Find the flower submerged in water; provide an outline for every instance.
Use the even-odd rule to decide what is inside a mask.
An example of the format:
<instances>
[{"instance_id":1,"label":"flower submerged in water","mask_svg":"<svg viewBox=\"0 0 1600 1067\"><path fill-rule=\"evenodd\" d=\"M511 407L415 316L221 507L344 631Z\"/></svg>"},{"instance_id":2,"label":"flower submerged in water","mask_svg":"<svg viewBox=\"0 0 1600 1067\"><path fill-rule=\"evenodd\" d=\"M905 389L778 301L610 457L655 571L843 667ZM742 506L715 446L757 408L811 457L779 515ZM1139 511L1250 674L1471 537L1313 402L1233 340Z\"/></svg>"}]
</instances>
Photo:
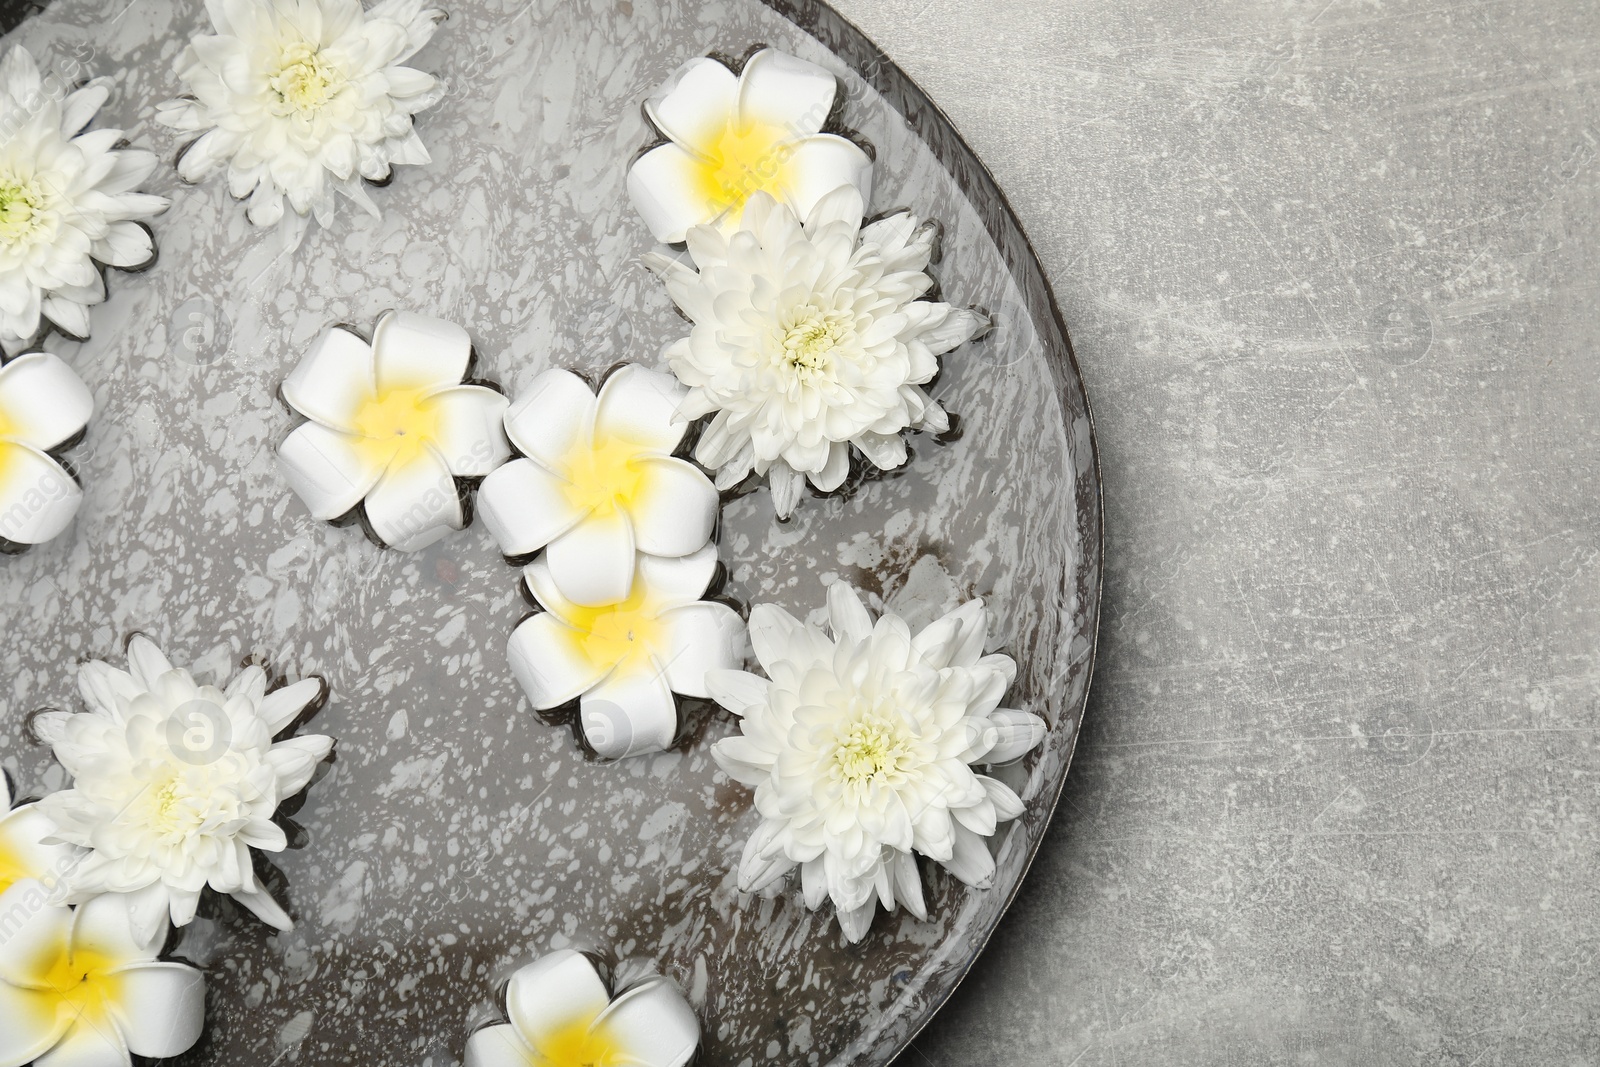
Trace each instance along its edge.
<instances>
[{"instance_id":1,"label":"flower submerged in water","mask_svg":"<svg viewBox=\"0 0 1600 1067\"><path fill-rule=\"evenodd\" d=\"M688 427L674 416L685 392L670 375L629 364L610 375L596 396L584 381L566 370L548 370L512 405L505 418L506 431L523 456L490 474L481 487L478 503L485 522L507 556L524 556L544 547L555 586L574 604L601 607L630 597L637 553L680 558L702 550L712 534L719 508L717 490L695 465L673 456Z\"/></svg>"},{"instance_id":2,"label":"flower submerged in water","mask_svg":"<svg viewBox=\"0 0 1600 1067\"><path fill-rule=\"evenodd\" d=\"M845 183L857 188L863 202L870 198L872 161L860 147L844 137L821 132L833 109L838 87L836 76L817 65L768 48L753 55L738 76L715 59L697 58L682 66L645 104L650 119L670 141L646 152L629 171L628 188L631 199L656 238L667 243L683 242L689 230L700 224L736 223L747 201L759 192L777 198L803 220L825 194Z\"/></svg>"},{"instance_id":3,"label":"flower submerged in water","mask_svg":"<svg viewBox=\"0 0 1600 1067\"><path fill-rule=\"evenodd\" d=\"M612 996L589 958L571 950L557 950L514 972L505 991L505 1014L509 1021L476 1030L467 1041L463 1067L684 1067L699 1045L699 1025L696 1015L677 987L667 978L653 975Z\"/></svg>"},{"instance_id":4,"label":"flower submerged in water","mask_svg":"<svg viewBox=\"0 0 1600 1067\"><path fill-rule=\"evenodd\" d=\"M253 225L271 227L285 217L285 202L294 221L313 213L324 226L332 220L336 191L376 216L378 210L360 183L387 181L395 164L425 164L431 159L413 127L413 116L441 99L442 87L435 77L401 64L430 41L444 15L420 0L385 0L364 11L360 0L214 0L207 4L216 34L195 36L174 64L191 96L161 104L158 121L181 131L199 134L179 160L179 175L192 183L225 166L232 195L248 199L247 214Z\"/></svg>"},{"instance_id":5,"label":"flower submerged in water","mask_svg":"<svg viewBox=\"0 0 1600 1067\"><path fill-rule=\"evenodd\" d=\"M513 633L507 648L513 671L536 710L555 708L576 698L585 739L600 755L611 759L668 749L679 727L674 693L706 698L707 671L729 669L742 660L745 638L744 622L728 605L700 600L717 573L717 546L709 545L683 558L662 558L639 554L628 598L602 607L584 607L567 600L556 583L547 556L535 560L524 570L524 581L545 611L524 621Z\"/></svg>"},{"instance_id":6,"label":"flower submerged in water","mask_svg":"<svg viewBox=\"0 0 1600 1067\"><path fill-rule=\"evenodd\" d=\"M93 398L87 386L59 356L41 351L21 355L0 366L0 543L11 549L42 543L60 534L76 515L83 497L82 489L55 454L83 435L93 411Z\"/></svg>"},{"instance_id":7,"label":"flower submerged in water","mask_svg":"<svg viewBox=\"0 0 1600 1067\"><path fill-rule=\"evenodd\" d=\"M43 79L32 55L19 45L0 61L0 252L0 344L8 354L23 350L41 331L41 319L80 340L90 335L89 306L104 301L107 292L99 264L132 270L148 265L155 256L152 234L143 222L167 209L168 199L136 191L158 164L154 153L117 147L124 137L122 129L85 130L109 95L108 84L97 79L69 93L53 78Z\"/></svg>"},{"instance_id":8,"label":"flower submerged in water","mask_svg":"<svg viewBox=\"0 0 1600 1067\"><path fill-rule=\"evenodd\" d=\"M752 472L769 477L777 515L785 517L794 509L806 478L823 493L837 488L848 474L851 445L880 470L906 463L905 429L942 433L950 427L947 414L922 388L939 373L939 356L981 333L988 321L976 312L923 298L934 284L926 272L935 248L936 230L905 212L862 227L862 198L855 188L843 185L822 199L804 224L790 209L763 193L751 198L735 233L706 226L690 231L689 248L695 266L658 253L646 257L694 328L688 336L667 346L665 360L689 392L679 414L689 419L715 413L696 447L695 458L716 471L718 488L730 488Z\"/></svg>"},{"instance_id":9,"label":"flower submerged in water","mask_svg":"<svg viewBox=\"0 0 1600 1067\"><path fill-rule=\"evenodd\" d=\"M157 960L167 931L163 923L151 937L133 931L125 903L116 895L99 896L74 909L52 903L48 886L27 878L0 893L0 1021L0 1067L17 1067L31 1062L38 1067L126 1067L131 1055L158 1059L177 1056L194 1045L203 1030L205 1002L203 973L185 963Z\"/></svg>"},{"instance_id":10,"label":"flower submerged in water","mask_svg":"<svg viewBox=\"0 0 1600 1067\"><path fill-rule=\"evenodd\" d=\"M854 589L837 581L827 590L831 637L770 604L752 610L749 634L766 679L745 672L713 671L706 678L714 700L741 718L741 733L717 742L712 755L729 776L754 789L761 825L746 845L738 876L742 892L769 890L798 865L806 905L814 910L831 898L847 940L864 939L879 903L888 911L901 904L919 919L928 918L915 852L939 862L969 886L987 888L995 866L985 839L1024 810L1021 800L1007 785L972 771L972 766L1013 761L1043 740L1046 725L1035 714L998 707L1015 676L1016 664L1004 654L983 655L989 620L981 600L973 600L913 636L902 618L886 613L875 624Z\"/></svg>"},{"instance_id":11,"label":"flower submerged in water","mask_svg":"<svg viewBox=\"0 0 1600 1067\"><path fill-rule=\"evenodd\" d=\"M329 329L281 386L284 399L309 421L292 431L279 448L280 465L290 485L317 518L334 521L359 507L373 535L386 545L404 551L420 550L466 524L458 479L483 478L511 455L501 422L508 403L500 393L484 385L466 384L473 351L466 331L456 324L405 312L389 312L378 321L371 344L344 328Z\"/></svg>"},{"instance_id":12,"label":"flower submerged in water","mask_svg":"<svg viewBox=\"0 0 1600 1067\"><path fill-rule=\"evenodd\" d=\"M136 634L128 643L129 672L92 660L80 667L78 687L90 710L82 713L48 712L39 717L35 727L74 780L73 787L47 795L38 806L55 826L58 840L91 850L64 879L57 895L78 903L102 893L124 894L136 936L151 940L168 920L180 927L192 921L203 888L229 895L278 930L293 927L287 914L255 879L250 848L277 853L287 847L285 832L272 820L280 804L303 790L334 743L328 736L310 735L273 742L273 738L327 693L322 679L312 677L267 693L267 674L258 665L245 668L225 690L197 684L188 671L174 667L148 638Z\"/></svg>"}]
</instances>

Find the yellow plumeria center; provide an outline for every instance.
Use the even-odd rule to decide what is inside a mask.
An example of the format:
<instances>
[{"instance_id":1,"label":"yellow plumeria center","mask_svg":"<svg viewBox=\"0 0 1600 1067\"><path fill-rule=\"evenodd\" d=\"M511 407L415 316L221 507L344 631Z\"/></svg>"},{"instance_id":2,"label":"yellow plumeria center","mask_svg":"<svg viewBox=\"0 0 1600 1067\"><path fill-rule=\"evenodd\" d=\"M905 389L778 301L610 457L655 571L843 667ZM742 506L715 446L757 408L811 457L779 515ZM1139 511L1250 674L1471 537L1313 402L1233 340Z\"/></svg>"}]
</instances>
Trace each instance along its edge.
<instances>
[{"instance_id":1,"label":"yellow plumeria center","mask_svg":"<svg viewBox=\"0 0 1600 1067\"><path fill-rule=\"evenodd\" d=\"M48 195L36 179L23 179L7 173L0 176L0 243L19 244L31 238L42 226L48 209Z\"/></svg>"},{"instance_id":2,"label":"yellow plumeria center","mask_svg":"<svg viewBox=\"0 0 1600 1067\"><path fill-rule=\"evenodd\" d=\"M718 136L702 149L704 153L697 175L700 196L720 211L740 207L755 193L764 191L781 200L781 193L791 182L790 162L794 152L793 138L783 127L762 123L745 123L731 119Z\"/></svg>"},{"instance_id":3,"label":"yellow plumeria center","mask_svg":"<svg viewBox=\"0 0 1600 1067\"><path fill-rule=\"evenodd\" d=\"M912 756L911 747L901 724L886 718L872 715L859 718L847 724L838 737L833 754L834 772L838 778L849 784L861 785L884 781L909 769L906 765Z\"/></svg>"},{"instance_id":4,"label":"yellow plumeria center","mask_svg":"<svg viewBox=\"0 0 1600 1067\"><path fill-rule=\"evenodd\" d=\"M536 1047L536 1054L532 1062L539 1067L613 1067L624 1062L624 1056L603 1026L597 1026L580 1020L566 1024L545 1035Z\"/></svg>"},{"instance_id":5,"label":"yellow plumeria center","mask_svg":"<svg viewBox=\"0 0 1600 1067\"><path fill-rule=\"evenodd\" d=\"M583 635L580 642L583 653L591 663L604 668L625 664L630 661L647 662L651 651L658 646L663 635L661 622L651 613L645 611L641 592L636 582L633 594L623 602L605 607L580 609L571 621Z\"/></svg>"},{"instance_id":6,"label":"yellow plumeria center","mask_svg":"<svg viewBox=\"0 0 1600 1067\"><path fill-rule=\"evenodd\" d=\"M103 1027L110 1025L109 1005L122 997L123 979L111 971L123 962L99 953L84 951L69 954L66 944L52 945L52 958L35 974L44 994L43 1003L53 1010L54 1019L69 1018L76 1024Z\"/></svg>"},{"instance_id":7,"label":"yellow plumeria center","mask_svg":"<svg viewBox=\"0 0 1600 1067\"><path fill-rule=\"evenodd\" d=\"M778 336L780 357L785 367L803 381L830 376L833 370L835 350L849 329L849 322L836 312L826 313L809 304L799 306L781 319Z\"/></svg>"},{"instance_id":8,"label":"yellow plumeria center","mask_svg":"<svg viewBox=\"0 0 1600 1067\"><path fill-rule=\"evenodd\" d=\"M27 862L4 837L0 837L0 894L18 881L33 877L39 877L42 872L34 870Z\"/></svg>"},{"instance_id":9,"label":"yellow plumeria center","mask_svg":"<svg viewBox=\"0 0 1600 1067\"><path fill-rule=\"evenodd\" d=\"M307 42L294 42L284 49L277 70L268 76L268 84L278 100L278 113L311 117L344 88L346 80L338 68L328 61L321 51Z\"/></svg>"},{"instance_id":10,"label":"yellow plumeria center","mask_svg":"<svg viewBox=\"0 0 1600 1067\"><path fill-rule=\"evenodd\" d=\"M369 460L378 465L405 464L421 456L431 443L437 442L441 431L441 420L437 406L428 398L426 390L419 388L395 388L377 394L363 401L354 416L353 424Z\"/></svg>"},{"instance_id":11,"label":"yellow plumeria center","mask_svg":"<svg viewBox=\"0 0 1600 1067\"><path fill-rule=\"evenodd\" d=\"M636 501L643 486L644 472L637 462L642 450L640 446L624 438L597 434L591 447L585 447L581 442L566 454L561 473L566 478L565 495L574 508L585 513L617 506L627 510Z\"/></svg>"}]
</instances>

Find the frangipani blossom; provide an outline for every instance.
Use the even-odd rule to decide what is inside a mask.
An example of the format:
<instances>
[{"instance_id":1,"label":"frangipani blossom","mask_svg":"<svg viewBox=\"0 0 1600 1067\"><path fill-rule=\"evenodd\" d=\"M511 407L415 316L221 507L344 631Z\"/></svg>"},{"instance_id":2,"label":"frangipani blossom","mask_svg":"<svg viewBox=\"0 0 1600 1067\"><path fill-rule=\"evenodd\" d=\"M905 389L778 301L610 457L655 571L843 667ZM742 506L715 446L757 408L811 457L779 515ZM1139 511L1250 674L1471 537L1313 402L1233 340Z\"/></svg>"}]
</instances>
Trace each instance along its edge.
<instances>
[{"instance_id":1,"label":"frangipani blossom","mask_svg":"<svg viewBox=\"0 0 1600 1067\"><path fill-rule=\"evenodd\" d=\"M743 659L744 623L727 605L700 600L718 572L716 546L709 545L682 559L639 555L628 599L601 608L575 605L559 590L546 555L526 566L523 578L544 612L528 618L513 632L507 649L513 671L536 710L552 709L578 698L584 738L602 757L615 758L668 749L679 727L674 693L705 698L707 671L732 668Z\"/></svg>"},{"instance_id":2,"label":"frangipani blossom","mask_svg":"<svg viewBox=\"0 0 1600 1067\"><path fill-rule=\"evenodd\" d=\"M16 882L0 895L0 974L0 1067L126 1067L132 1055L162 1059L184 1053L198 1041L204 1027L204 975L192 965L157 960L167 931L164 922L153 935L141 936L130 927L128 907L116 894L97 897L74 909L50 902L50 889L32 879Z\"/></svg>"},{"instance_id":3,"label":"frangipani blossom","mask_svg":"<svg viewBox=\"0 0 1600 1067\"><path fill-rule=\"evenodd\" d=\"M980 599L971 601L913 635L900 617L886 613L875 623L853 588L837 581L827 590L831 637L772 605L757 605L748 624L754 651L768 678L742 672L712 671L706 678L714 700L740 717L741 733L717 742L712 754L726 774L755 790L755 806L763 821L745 846L738 876L742 892L768 891L798 865L806 905L814 910L831 898L847 940L864 939L878 904L892 911L898 902L920 919L928 918L914 852L933 858L970 886L986 888L995 866L985 839L1024 810L1011 788L970 768L1015 760L1044 739L1046 724L1033 714L998 707L1015 676L1016 665L1007 655L983 655L989 619Z\"/></svg>"},{"instance_id":4,"label":"frangipani blossom","mask_svg":"<svg viewBox=\"0 0 1600 1067\"><path fill-rule=\"evenodd\" d=\"M94 409L93 396L78 375L58 356L42 351L21 355L0 366L0 541L13 548L42 543L62 533L76 514L82 500L82 489L54 454L82 436Z\"/></svg>"},{"instance_id":5,"label":"frangipani blossom","mask_svg":"<svg viewBox=\"0 0 1600 1067\"><path fill-rule=\"evenodd\" d=\"M650 120L670 141L646 152L632 166L627 183L631 200L657 239L670 244L681 243L694 225L736 222L747 200L757 192L769 194L790 207L803 220L822 197L845 183L857 188L863 202L870 200L872 161L860 147L842 136L821 132L833 109L838 89L837 77L817 65L768 48L751 57L737 76L716 59L696 58L683 65L645 103Z\"/></svg>"},{"instance_id":6,"label":"frangipani blossom","mask_svg":"<svg viewBox=\"0 0 1600 1067\"><path fill-rule=\"evenodd\" d=\"M678 414L688 420L715 413L695 448L698 462L716 470L718 488L730 488L752 472L769 477L778 517L791 514L806 479L823 493L839 487L849 471L851 445L878 469L894 469L908 459L902 432L911 429L940 433L950 428L947 414L923 389L939 372L938 357L980 333L989 323L978 313L923 298L934 284L926 271L934 251L936 230L905 211L862 227L862 198L853 186L841 186L818 202L804 226L791 210L762 192L750 198L734 233L706 225L690 230L689 247L695 266L657 253L646 257L693 326L688 336L667 346L663 357L689 393Z\"/></svg>"},{"instance_id":7,"label":"frangipani blossom","mask_svg":"<svg viewBox=\"0 0 1600 1067\"><path fill-rule=\"evenodd\" d=\"M513 973L505 993L505 1011L509 1022L481 1028L469 1036L463 1067L684 1067L699 1045L699 1019L671 980L655 975L631 986L613 998L591 961L579 953L565 948L551 953Z\"/></svg>"},{"instance_id":8,"label":"frangipani blossom","mask_svg":"<svg viewBox=\"0 0 1600 1067\"><path fill-rule=\"evenodd\" d=\"M166 198L136 191L157 165L157 157L149 151L121 148L122 129L85 130L109 95L109 82L98 79L67 93L55 78L44 80L30 52L17 45L0 62L0 344L8 354L21 351L41 333L41 317L72 338L83 339L91 333L88 306L105 300L106 290L99 264L137 271L154 260L154 242L144 221L161 213L170 204Z\"/></svg>"},{"instance_id":9,"label":"frangipani blossom","mask_svg":"<svg viewBox=\"0 0 1600 1067\"><path fill-rule=\"evenodd\" d=\"M248 200L247 217L256 226L271 227L286 218L301 233L308 213L327 226L333 217L336 191L374 215L379 213L361 181L386 182L394 164L427 164L431 157L413 129L413 116L441 99L443 88L434 76L401 64L430 41L445 13L418 0L383 0L365 11L360 0L208 0L206 6L216 34L196 36L176 59L175 68L191 95L159 105L158 121L177 130L201 135L185 148L177 167L182 178L193 183L225 167L231 194Z\"/></svg>"},{"instance_id":10,"label":"frangipani blossom","mask_svg":"<svg viewBox=\"0 0 1600 1067\"><path fill-rule=\"evenodd\" d=\"M248 666L224 690L196 683L188 671L174 667L149 638L136 634L128 643L129 672L92 660L81 665L77 682L88 712L47 712L36 719L36 729L74 780L72 787L47 795L38 806L56 827L57 839L91 850L63 880L55 896L80 903L103 893L122 894L138 937L151 940L170 921L180 927L192 921L203 888L227 894L278 930L293 928L288 916L255 878L250 850L283 851L288 840L273 818L281 802L301 792L334 745L330 736L312 735L272 740L326 693L325 683L315 676L267 693L267 676L260 666Z\"/></svg>"},{"instance_id":11,"label":"frangipani blossom","mask_svg":"<svg viewBox=\"0 0 1600 1067\"><path fill-rule=\"evenodd\" d=\"M418 551L466 525L458 479L483 478L511 455L502 424L508 401L492 387L464 383L472 360L472 346L466 331L453 323L405 312L389 312L378 320L371 345L348 329L336 327L323 334L282 385L283 399L309 421L296 428L279 447L279 463L291 487L318 519L336 520L360 508L370 530L384 544L403 551Z\"/></svg>"},{"instance_id":12,"label":"frangipani blossom","mask_svg":"<svg viewBox=\"0 0 1600 1067\"><path fill-rule=\"evenodd\" d=\"M55 826L35 804L22 804L12 808L13 795L9 779L0 773L0 893L22 880L36 880L52 888L71 868L78 852L74 847L53 841Z\"/></svg>"},{"instance_id":13,"label":"frangipani blossom","mask_svg":"<svg viewBox=\"0 0 1600 1067\"><path fill-rule=\"evenodd\" d=\"M485 523L507 556L525 556L546 547L549 569L563 597L584 607L612 604L630 597L637 553L676 558L702 550L712 534L719 508L719 496L707 477L691 463L672 457L688 427L675 415L686 393L670 375L629 364L608 377L597 397L580 377L560 369L544 372L512 405L505 417L506 432L523 456L491 473L481 486L477 503Z\"/></svg>"}]
</instances>

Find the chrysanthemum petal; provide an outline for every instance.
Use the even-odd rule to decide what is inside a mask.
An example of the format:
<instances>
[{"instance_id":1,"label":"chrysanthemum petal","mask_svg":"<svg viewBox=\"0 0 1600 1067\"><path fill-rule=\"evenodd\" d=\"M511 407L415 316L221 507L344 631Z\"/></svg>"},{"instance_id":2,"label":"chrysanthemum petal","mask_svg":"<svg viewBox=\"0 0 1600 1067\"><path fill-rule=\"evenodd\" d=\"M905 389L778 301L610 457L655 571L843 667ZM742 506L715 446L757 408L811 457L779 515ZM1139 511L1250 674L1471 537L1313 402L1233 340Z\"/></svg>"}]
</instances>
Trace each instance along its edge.
<instances>
[{"instance_id":1,"label":"chrysanthemum petal","mask_svg":"<svg viewBox=\"0 0 1600 1067\"><path fill-rule=\"evenodd\" d=\"M857 591L847 582L835 581L827 588L827 605L830 627L835 639L856 642L865 641L872 633L873 621L870 613L863 603Z\"/></svg>"},{"instance_id":2,"label":"chrysanthemum petal","mask_svg":"<svg viewBox=\"0 0 1600 1067\"><path fill-rule=\"evenodd\" d=\"M589 1024L606 1009L610 995L591 962L579 952L558 949L513 973L506 990L506 1008L510 1023L524 1043L535 1048L545 1043L551 1034L568 1026Z\"/></svg>"},{"instance_id":3,"label":"chrysanthemum petal","mask_svg":"<svg viewBox=\"0 0 1600 1067\"><path fill-rule=\"evenodd\" d=\"M230 894L235 901L249 910L269 926L279 930L286 931L293 929L293 923L288 914L265 889L235 891Z\"/></svg>"},{"instance_id":4,"label":"chrysanthemum petal","mask_svg":"<svg viewBox=\"0 0 1600 1067\"><path fill-rule=\"evenodd\" d=\"M861 941L867 936L878 905L878 900L874 897L858 907L837 909L837 918L841 929L847 941L853 944Z\"/></svg>"},{"instance_id":5,"label":"chrysanthemum petal","mask_svg":"<svg viewBox=\"0 0 1600 1067\"><path fill-rule=\"evenodd\" d=\"M954 829L953 855L941 863L957 878L973 888L987 888L991 882L995 871L994 860L984 837L961 825L956 825Z\"/></svg>"},{"instance_id":6,"label":"chrysanthemum petal","mask_svg":"<svg viewBox=\"0 0 1600 1067\"><path fill-rule=\"evenodd\" d=\"M266 694L262 699L258 713L269 734L277 734L290 724L304 709L327 694L327 684L322 678L313 676L279 688Z\"/></svg>"},{"instance_id":7,"label":"chrysanthemum petal","mask_svg":"<svg viewBox=\"0 0 1600 1067\"><path fill-rule=\"evenodd\" d=\"M640 1067L683 1067L693 1055L699 1043L699 1024L695 1013L676 986L664 977L652 977L623 992L610 1004L595 1025L603 1027L610 1041L623 1059Z\"/></svg>"},{"instance_id":8,"label":"chrysanthemum petal","mask_svg":"<svg viewBox=\"0 0 1600 1067\"><path fill-rule=\"evenodd\" d=\"M765 703L771 682L744 671L728 670L717 670L706 673L706 684L709 695L723 708L737 715L743 715L748 709Z\"/></svg>"},{"instance_id":9,"label":"chrysanthemum petal","mask_svg":"<svg viewBox=\"0 0 1600 1067\"><path fill-rule=\"evenodd\" d=\"M333 747L333 738L323 735L303 735L275 743L265 756L265 760L277 773L279 799L289 799L305 789L320 763L327 758ZM250 842L257 847L267 847L254 842Z\"/></svg>"},{"instance_id":10,"label":"chrysanthemum petal","mask_svg":"<svg viewBox=\"0 0 1600 1067\"><path fill-rule=\"evenodd\" d=\"M1042 741L1048 731L1047 724L1040 717L1029 712L1011 709L998 709L990 714L990 720L998 727L999 738L994 746L984 757L984 762L995 765L1007 763L1019 759Z\"/></svg>"}]
</instances>

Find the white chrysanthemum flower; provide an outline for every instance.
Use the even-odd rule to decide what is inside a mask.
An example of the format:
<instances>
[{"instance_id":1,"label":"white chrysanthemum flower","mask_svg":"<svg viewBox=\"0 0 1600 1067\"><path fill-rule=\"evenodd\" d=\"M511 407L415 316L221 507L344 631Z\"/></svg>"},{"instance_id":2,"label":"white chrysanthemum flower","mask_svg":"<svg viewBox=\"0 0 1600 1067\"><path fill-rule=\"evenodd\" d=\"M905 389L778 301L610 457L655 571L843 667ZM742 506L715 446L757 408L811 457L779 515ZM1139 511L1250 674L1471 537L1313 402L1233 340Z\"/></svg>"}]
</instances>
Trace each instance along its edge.
<instances>
[{"instance_id":1,"label":"white chrysanthemum flower","mask_svg":"<svg viewBox=\"0 0 1600 1067\"><path fill-rule=\"evenodd\" d=\"M612 759L668 749L678 730L675 693L704 698L708 671L732 669L744 653L744 623L728 605L701 600L718 571L717 547L710 544L681 559L637 554L630 594L624 601L600 607L583 607L562 595L546 553L524 568L524 581L544 611L523 621L512 634L507 648L513 671L536 710L553 709L577 698L584 737L599 755Z\"/></svg>"},{"instance_id":2,"label":"white chrysanthemum flower","mask_svg":"<svg viewBox=\"0 0 1600 1067\"><path fill-rule=\"evenodd\" d=\"M226 166L230 191L237 198L249 197L247 213L252 224L269 228L285 217L285 199L297 226L311 213L325 226L331 221L337 191L376 216L378 212L361 181L386 182L394 164L427 164L431 157L413 129L413 115L438 102L444 90L435 77L401 64L431 40L444 13L418 0L385 0L364 11L360 0L207 0L215 34L195 37L174 64L192 96L162 104L157 118L167 126L202 135L188 145L179 162L179 175L192 183Z\"/></svg>"},{"instance_id":3,"label":"white chrysanthemum flower","mask_svg":"<svg viewBox=\"0 0 1600 1067\"><path fill-rule=\"evenodd\" d=\"M334 743L330 737L310 734L273 743L273 738L327 692L324 682L315 676L267 693L267 676L259 666L247 667L224 690L196 683L187 670L175 668L148 638L136 634L127 645L131 674L97 660L82 664L77 684L90 710L82 713L48 712L37 719L38 732L74 779L73 787L46 796L38 806L57 827L57 839L92 850L66 878L58 895L77 903L101 893L125 894L135 931L142 938L152 937L168 920L180 927L192 921L203 887L227 894L278 930L293 928L288 915L255 879L250 848L276 852L286 848L285 832L272 820L281 802L302 791Z\"/></svg>"},{"instance_id":4,"label":"white chrysanthemum flower","mask_svg":"<svg viewBox=\"0 0 1600 1067\"><path fill-rule=\"evenodd\" d=\"M82 436L93 412L93 398L87 386L65 362L54 354L40 351L19 356L0 366L0 546L10 549L42 543L60 534L73 519L82 501L82 489L54 454Z\"/></svg>"},{"instance_id":5,"label":"white chrysanthemum flower","mask_svg":"<svg viewBox=\"0 0 1600 1067\"><path fill-rule=\"evenodd\" d=\"M679 414L690 419L715 412L694 453L701 464L717 470L717 488L730 488L753 470L769 478L777 514L785 518L797 503L805 478L824 493L838 487L848 474L851 444L879 469L900 467L908 457L901 433L908 428L940 433L950 428L947 414L922 388L939 373L938 356L979 334L988 324L982 314L922 298L933 284L926 271L935 248L936 229L903 212L863 227L860 193L844 185L820 200L806 223L764 193L751 198L736 233L702 225L689 233L693 265L655 252L646 258L694 326L689 336L668 346L664 354L672 371L690 390Z\"/></svg>"},{"instance_id":6,"label":"white chrysanthemum flower","mask_svg":"<svg viewBox=\"0 0 1600 1067\"><path fill-rule=\"evenodd\" d=\"M518 969L507 984L504 1007L509 1022L480 1028L467 1041L463 1067L684 1067L699 1045L699 1021L678 987L661 975L649 977L612 996L591 962L577 951L562 948Z\"/></svg>"},{"instance_id":7,"label":"white chrysanthemum flower","mask_svg":"<svg viewBox=\"0 0 1600 1067\"><path fill-rule=\"evenodd\" d=\"M971 770L973 765L1005 763L1020 757L1045 737L1045 723L1030 713L998 707L1015 676L1015 662L1003 654L983 655L989 620L981 600L971 601L913 636L903 619L887 613L875 623L853 589L838 581L827 592L832 639L773 605L757 605L748 624L751 640L767 680L745 672L710 672L706 681L716 702L741 717L741 734L718 741L712 753L724 772L753 789L762 824L745 846L738 877L742 892L766 891L799 865L805 903L814 910L831 897L843 932L852 943L865 937L878 903L889 911L901 904L920 919L928 917L914 852L938 861L969 886L988 887L995 866L985 839L1024 808L1009 786Z\"/></svg>"},{"instance_id":8,"label":"white chrysanthemum flower","mask_svg":"<svg viewBox=\"0 0 1600 1067\"><path fill-rule=\"evenodd\" d=\"M871 198L872 161L862 148L842 136L821 132L833 110L838 90L837 77L822 67L771 48L752 55L738 76L714 58L696 58L683 65L645 102L646 113L668 141L643 154L631 167L627 181L630 198L656 238L671 245L682 241L695 225L736 223L748 199L758 193L772 195L804 220L822 197L843 183L855 186L865 201Z\"/></svg>"},{"instance_id":9,"label":"white chrysanthemum flower","mask_svg":"<svg viewBox=\"0 0 1600 1067\"><path fill-rule=\"evenodd\" d=\"M99 79L67 94L54 78L44 80L31 54L18 45L0 61L0 343L9 354L23 350L41 331L41 317L72 338L83 339L91 333L88 306L105 300L106 291L100 264L134 271L148 265L155 256L153 237L143 222L167 209L168 199L136 190L158 165L151 151L115 148L123 139L122 129L85 130L109 95L109 85Z\"/></svg>"},{"instance_id":10,"label":"white chrysanthemum flower","mask_svg":"<svg viewBox=\"0 0 1600 1067\"><path fill-rule=\"evenodd\" d=\"M49 886L31 879L17 882L0 895L0 1044L0 1067L127 1067L132 1056L162 1059L182 1054L195 1044L204 1028L205 997L203 972L185 963L158 959L167 932L164 923L153 936L142 935L131 928L128 910L119 896L103 894L73 909L51 902Z\"/></svg>"},{"instance_id":11,"label":"white chrysanthemum flower","mask_svg":"<svg viewBox=\"0 0 1600 1067\"><path fill-rule=\"evenodd\" d=\"M0 893L22 880L34 879L52 888L71 868L78 853L73 847L54 841L55 827L34 802L11 807L14 798L9 778L0 772Z\"/></svg>"}]
</instances>

